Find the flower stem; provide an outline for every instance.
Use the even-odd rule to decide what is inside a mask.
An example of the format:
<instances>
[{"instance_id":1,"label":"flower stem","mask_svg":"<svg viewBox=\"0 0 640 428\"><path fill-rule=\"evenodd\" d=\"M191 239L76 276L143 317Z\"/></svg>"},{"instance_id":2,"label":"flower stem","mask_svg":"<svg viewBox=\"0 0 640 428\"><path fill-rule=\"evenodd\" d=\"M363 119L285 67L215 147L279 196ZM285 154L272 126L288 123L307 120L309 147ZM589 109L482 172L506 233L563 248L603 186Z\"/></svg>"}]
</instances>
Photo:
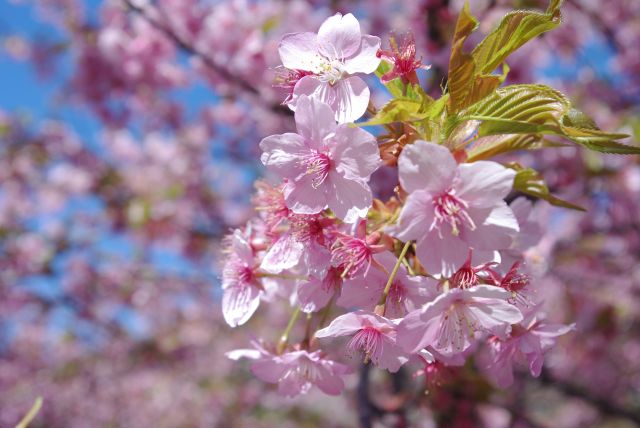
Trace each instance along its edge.
<instances>
[{"instance_id":1,"label":"flower stem","mask_svg":"<svg viewBox=\"0 0 640 428\"><path fill-rule=\"evenodd\" d=\"M407 241L402 249L400 254L388 279L381 297L379 302L375 309L375 312L380 315L384 315L386 302L388 296L392 285L395 278L405 256L413 241Z\"/></svg>"},{"instance_id":2,"label":"flower stem","mask_svg":"<svg viewBox=\"0 0 640 428\"><path fill-rule=\"evenodd\" d=\"M285 330L281 336L278 344L277 349L278 354L282 353L286 346L288 341L289 335L301 311L299 306L294 311L291 317Z\"/></svg>"}]
</instances>

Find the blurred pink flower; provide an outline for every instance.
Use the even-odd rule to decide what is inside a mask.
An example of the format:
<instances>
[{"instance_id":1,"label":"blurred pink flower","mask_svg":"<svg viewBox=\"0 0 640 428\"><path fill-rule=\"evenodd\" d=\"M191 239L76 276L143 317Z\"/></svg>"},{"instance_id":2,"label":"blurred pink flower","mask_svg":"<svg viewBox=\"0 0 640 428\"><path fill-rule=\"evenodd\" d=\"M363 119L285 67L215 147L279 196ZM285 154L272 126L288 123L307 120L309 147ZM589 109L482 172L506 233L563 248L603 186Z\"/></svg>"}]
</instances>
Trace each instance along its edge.
<instances>
[{"instance_id":1,"label":"blurred pink flower","mask_svg":"<svg viewBox=\"0 0 640 428\"><path fill-rule=\"evenodd\" d=\"M235 230L231 238L231 242L223 271L222 286L223 290L222 303L222 309L225 321L233 328L247 322L258 308L263 290L256 276L256 263L253 249L240 230Z\"/></svg>"},{"instance_id":2,"label":"blurred pink flower","mask_svg":"<svg viewBox=\"0 0 640 428\"><path fill-rule=\"evenodd\" d=\"M291 397L307 393L315 385L323 392L330 395L339 395L345 387L342 377L350 371L349 367L323 357L321 351L309 352L305 350L290 351L279 355L271 353L257 343L253 342L254 349L240 349L228 352L226 356L234 361L244 357L255 360L251 367L252 372L259 378L265 382L278 384L278 394Z\"/></svg>"},{"instance_id":3,"label":"blurred pink flower","mask_svg":"<svg viewBox=\"0 0 640 428\"><path fill-rule=\"evenodd\" d=\"M513 363L520 363L527 365L532 376L536 377L540 375L544 359L544 353L555 345L556 338L565 334L575 329L575 325L548 324L539 318L539 315L536 308L528 313L524 320L513 326L510 337L504 340L494 336L489 341L489 345L486 352L480 354L480 363L488 376L501 388L505 388L513 384Z\"/></svg>"}]
</instances>

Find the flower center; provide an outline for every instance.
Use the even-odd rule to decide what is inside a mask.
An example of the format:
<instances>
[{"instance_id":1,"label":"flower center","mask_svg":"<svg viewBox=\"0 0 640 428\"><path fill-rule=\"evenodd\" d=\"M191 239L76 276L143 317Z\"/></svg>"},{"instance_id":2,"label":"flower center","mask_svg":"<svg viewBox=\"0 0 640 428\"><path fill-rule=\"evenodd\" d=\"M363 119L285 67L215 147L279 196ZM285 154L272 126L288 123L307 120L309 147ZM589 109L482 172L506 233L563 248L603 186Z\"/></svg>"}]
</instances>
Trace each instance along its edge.
<instances>
[{"instance_id":1,"label":"flower center","mask_svg":"<svg viewBox=\"0 0 640 428\"><path fill-rule=\"evenodd\" d=\"M346 76L346 72L344 71L342 62L338 60L327 60L327 62L321 62L320 69L318 75L320 80L327 82L332 85L335 85L338 81L342 79Z\"/></svg>"},{"instance_id":2,"label":"flower center","mask_svg":"<svg viewBox=\"0 0 640 428\"><path fill-rule=\"evenodd\" d=\"M291 215L290 218L291 230L296 239L300 242L308 243L312 242L316 242L322 245L324 244L324 236L323 227L317 215Z\"/></svg>"},{"instance_id":3,"label":"flower center","mask_svg":"<svg viewBox=\"0 0 640 428\"><path fill-rule=\"evenodd\" d=\"M451 228L451 232L454 236L458 236L463 225L472 230L476 228L475 224L467 212L468 204L454 195L453 191L450 189L433 198L433 204L435 211L435 217L431 229L435 227L439 229L441 224L445 223L449 224Z\"/></svg>"},{"instance_id":4,"label":"flower center","mask_svg":"<svg viewBox=\"0 0 640 428\"><path fill-rule=\"evenodd\" d=\"M451 280L453 286L463 289L469 288L478 284L479 282L478 276L474 268L470 266L464 266L457 271L456 271Z\"/></svg>"},{"instance_id":5,"label":"flower center","mask_svg":"<svg viewBox=\"0 0 640 428\"><path fill-rule=\"evenodd\" d=\"M338 245L334 250L332 257L333 264L342 267L342 277L352 277L365 266L365 276L368 271L372 260L373 252L371 248L367 245L366 241L354 237L346 236L338 240Z\"/></svg>"},{"instance_id":6,"label":"flower center","mask_svg":"<svg viewBox=\"0 0 640 428\"><path fill-rule=\"evenodd\" d=\"M382 335L380 331L373 327L368 326L361 329L354 335L347 345L348 349L354 352L359 351L363 351L365 355L365 361L371 360L376 364L382 352Z\"/></svg>"},{"instance_id":7,"label":"flower center","mask_svg":"<svg viewBox=\"0 0 640 428\"><path fill-rule=\"evenodd\" d=\"M246 265L239 268L237 272L237 277L239 281L243 283L248 284L252 282L254 278L254 274L253 269Z\"/></svg>"},{"instance_id":8,"label":"flower center","mask_svg":"<svg viewBox=\"0 0 640 428\"><path fill-rule=\"evenodd\" d=\"M332 165L332 161L328 154L319 152L314 150L310 155L303 159L302 163L305 168L306 166L306 175L313 175L312 184L313 188L316 189L325 181L329 174Z\"/></svg>"}]
</instances>

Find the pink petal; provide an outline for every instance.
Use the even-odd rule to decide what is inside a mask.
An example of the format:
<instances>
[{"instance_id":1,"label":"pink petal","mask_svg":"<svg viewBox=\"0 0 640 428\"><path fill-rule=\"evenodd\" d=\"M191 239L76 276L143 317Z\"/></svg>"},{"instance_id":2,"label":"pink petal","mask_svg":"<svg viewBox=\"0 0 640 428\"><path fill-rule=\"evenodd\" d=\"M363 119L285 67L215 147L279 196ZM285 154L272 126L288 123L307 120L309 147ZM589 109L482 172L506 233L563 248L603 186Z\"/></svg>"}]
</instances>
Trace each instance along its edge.
<instances>
[{"instance_id":1,"label":"pink petal","mask_svg":"<svg viewBox=\"0 0 640 428\"><path fill-rule=\"evenodd\" d=\"M355 307L368 310L373 310L380 298L386 282L387 275L375 268L371 268L366 276L360 275L352 279L345 279L340 296L335 303L345 308L351 308Z\"/></svg>"},{"instance_id":2,"label":"pink petal","mask_svg":"<svg viewBox=\"0 0 640 428\"><path fill-rule=\"evenodd\" d=\"M283 363L279 357L272 357L257 361L251 365L251 370L253 374L265 382L272 383L278 383L285 372L290 368L290 364Z\"/></svg>"},{"instance_id":3,"label":"pink petal","mask_svg":"<svg viewBox=\"0 0 640 428\"><path fill-rule=\"evenodd\" d=\"M305 247L302 243L298 242L289 234L285 234L278 239L269 249L260 265L261 269L267 272L276 274L293 267L297 265L304 251Z\"/></svg>"},{"instance_id":4,"label":"pink petal","mask_svg":"<svg viewBox=\"0 0 640 428\"><path fill-rule=\"evenodd\" d=\"M323 22L318 32L317 40L320 52L327 58L332 59L343 59L354 55L360 47L362 37L359 23L355 17L351 14L343 15L338 13Z\"/></svg>"},{"instance_id":5,"label":"pink petal","mask_svg":"<svg viewBox=\"0 0 640 428\"><path fill-rule=\"evenodd\" d=\"M330 337L335 337L351 335L361 329L364 317L360 316L358 311L356 312L351 312L340 316L334 319L329 326L319 330L315 333L315 337L319 338Z\"/></svg>"},{"instance_id":6,"label":"pink petal","mask_svg":"<svg viewBox=\"0 0 640 428\"><path fill-rule=\"evenodd\" d=\"M306 313L315 312L325 307L335 292L334 288L325 287L322 280L312 276L308 281L301 282L298 286L297 291L298 301L300 302L302 311Z\"/></svg>"},{"instance_id":7,"label":"pink petal","mask_svg":"<svg viewBox=\"0 0 640 428\"><path fill-rule=\"evenodd\" d=\"M475 302L472 304L464 305L461 309L468 320L474 320L478 323L476 327L481 327L482 329L490 332L503 339L505 339L510 329L510 325L519 323L523 317L519 309L503 300L492 299L485 302Z\"/></svg>"},{"instance_id":8,"label":"pink petal","mask_svg":"<svg viewBox=\"0 0 640 428\"><path fill-rule=\"evenodd\" d=\"M434 210L431 195L425 191L415 191L408 196L403 207L397 224L389 228L388 233L403 241L414 240L421 239L429 229L434 219Z\"/></svg>"},{"instance_id":9,"label":"pink petal","mask_svg":"<svg viewBox=\"0 0 640 428\"><path fill-rule=\"evenodd\" d=\"M397 328L397 333L396 342L407 352L412 353L416 353L425 347L436 342L442 320L441 313L430 314L423 317L423 310L416 310L406 315Z\"/></svg>"},{"instance_id":10,"label":"pink petal","mask_svg":"<svg viewBox=\"0 0 640 428\"><path fill-rule=\"evenodd\" d=\"M314 188L313 179L313 175L303 175L299 180L294 182L290 181L285 184L283 191L287 207L297 214L316 214L324 210L327 206L326 197L323 186L319 189Z\"/></svg>"},{"instance_id":11,"label":"pink petal","mask_svg":"<svg viewBox=\"0 0 640 428\"><path fill-rule=\"evenodd\" d=\"M303 168L300 164L300 157L309 152L309 148L305 144L304 138L297 134L289 133L278 135L274 135L264 138L260 143L260 148L263 152L261 158L261 162L272 172L282 177L292 179L304 172Z\"/></svg>"},{"instance_id":12,"label":"pink petal","mask_svg":"<svg viewBox=\"0 0 640 428\"><path fill-rule=\"evenodd\" d=\"M420 262L426 270L431 275L448 277L454 274L464 263L467 257L469 249L469 245L456 236L444 234L443 238L440 238L437 231L433 231L423 235L423 239L417 241L416 254Z\"/></svg>"},{"instance_id":13,"label":"pink petal","mask_svg":"<svg viewBox=\"0 0 640 428\"><path fill-rule=\"evenodd\" d=\"M376 362L376 364L379 368L388 370L389 372L394 373L398 371L402 365L406 363L409 359L405 352L394 342L385 341L384 343L382 352Z\"/></svg>"},{"instance_id":14,"label":"pink petal","mask_svg":"<svg viewBox=\"0 0 640 428\"><path fill-rule=\"evenodd\" d=\"M464 240L475 249L490 250L497 250L507 248L512 244L514 236L519 232L519 226L515 216L509 207L504 201L500 201L487 215L487 210L469 209L468 213L473 218L476 223L476 230L464 229L463 234ZM481 219L486 215L485 219Z\"/></svg>"},{"instance_id":15,"label":"pink petal","mask_svg":"<svg viewBox=\"0 0 640 428\"><path fill-rule=\"evenodd\" d=\"M323 139L328 135L335 131L337 126L334 117L334 113L330 106L317 99L310 98L303 95L298 97L296 101L295 120L298 133L303 137L310 148L315 149L321 149L323 144ZM308 76L311 79L315 80L315 78Z\"/></svg>"},{"instance_id":16,"label":"pink petal","mask_svg":"<svg viewBox=\"0 0 640 428\"><path fill-rule=\"evenodd\" d=\"M410 193L419 190L427 190L432 193L439 193L444 191L452 185L454 177L456 173L457 164L453 156L446 147L422 140L417 140L412 144L405 147L400 155L398 160L399 176L400 182L405 191Z\"/></svg>"},{"instance_id":17,"label":"pink petal","mask_svg":"<svg viewBox=\"0 0 640 428\"><path fill-rule=\"evenodd\" d=\"M478 285L467 290L463 290L463 294L469 299L481 298L492 299L499 299L506 300L512 295L508 291L500 287L488 285Z\"/></svg>"},{"instance_id":18,"label":"pink petal","mask_svg":"<svg viewBox=\"0 0 640 428\"><path fill-rule=\"evenodd\" d=\"M317 54L318 50L317 38L316 34L309 32L303 32L301 33L290 33L284 35L279 45L279 55L284 67L291 69L298 70L310 71L314 72L318 69L320 61Z\"/></svg>"},{"instance_id":19,"label":"pink petal","mask_svg":"<svg viewBox=\"0 0 640 428\"><path fill-rule=\"evenodd\" d=\"M260 290L252 286L236 286L227 288L223 291L222 304L222 309L224 318L228 325L232 327L240 326L248 321L258 308L260 300Z\"/></svg>"},{"instance_id":20,"label":"pink petal","mask_svg":"<svg viewBox=\"0 0 640 428\"><path fill-rule=\"evenodd\" d=\"M332 151L332 157L336 165L336 169L345 177L351 179L363 179L368 181L370 176L382 163L375 137L362 129L351 127L347 125L340 125L337 129L334 137L335 145Z\"/></svg>"},{"instance_id":21,"label":"pink petal","mask_svg":"<svg viewBox=\"0 0 640 428\"><path fill-rule=\"evenodd\" d=\"M315 98L329 105L335 113L335 119L340 123L344 123L353 122L362 116L366 111L369 102L370 94L369 88L361 78L354 76L339 80L333 86L328 82L323 82L313 76L306 76L299 80L294 88L293 99L290 105L292 109L296 108L298 100L302 95L306 95L312 98Z\"/></svg>"},{"instance_id":22,"label":"pink petal","mask_svg":"<svg viewBox=\"0 0 640 428\"><path fill-rule=\"evenodd\" d=\"M328 190L327 199L327 205L337 217L347 223L354 223L360 219L365 218L372 203L372 193L368 184L358 180L350 180L340 175L339 173L331 172L329 178L332 187Z\"/></svg>"},{"instance_id":23,"label":"pink petal","mask_svg":"<svg viewBox=\"0 0 640 428\"><path fill-rule=\"evenodd\" d=\"M515 171L492 161L478 161L468 164L463 164L458 167L459 175L459 180L456 186L457 196L469 203L471 206L481 208L489 208L502 201L512 189Z\"/></svg>"},{"instance_id":24,"label":"pink petal","mask_svg":"<svg viewBox=\"0 0 640 428\"><path fill-rule=\"evenodd\" d=\"M339 395L345 387L344 382L339 374L333 371L333 366L339 364L331 362L325 362L318 368L319 376L316 381L316 384L320 390L329 395Z\"/></svg>"},{"instance_id":25,"label":"pink petal","mask_svg":"<svg viewBox=\"0 0 640 428\"><path fill-rule=\"evenodd\" d=\"M376 54L380 47L381 42L379 37L368 35L364 35L361 40L361 46L357 53L344 61L344 69L350 74L360 73L369 74L375 72L379 65L381 60Z\"/></svg>"}]
</instances>

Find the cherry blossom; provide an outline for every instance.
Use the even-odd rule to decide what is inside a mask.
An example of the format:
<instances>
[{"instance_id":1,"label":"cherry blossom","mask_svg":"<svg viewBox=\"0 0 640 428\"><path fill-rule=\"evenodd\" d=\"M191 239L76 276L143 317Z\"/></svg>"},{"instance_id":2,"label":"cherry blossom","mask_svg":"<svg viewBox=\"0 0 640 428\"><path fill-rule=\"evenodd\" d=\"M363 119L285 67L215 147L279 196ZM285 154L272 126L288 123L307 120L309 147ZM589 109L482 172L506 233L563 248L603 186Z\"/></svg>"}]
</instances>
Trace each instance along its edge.
<instances>
[{"instance_id":1,"label":"cherry blossom","mask_svg":"<svg viewBox=\"0 0 640 428\"><path fill-rule=\"evenodd\" d=\"M445 355L450 355L462 352L471 346L471 341L476 331L489 332L501 338L506 338L510 330L512 324L520 322L523 318L519 309L505 301L510 294L501 288L485 285L481 285L467 289L454 288L442 294L422 308L409 313L401 322L398 327L398 343L408 352L414 353L428 346Z\"/></svg>"},{"instance_id":2,"label":"cherry blossom","mask_svg":"<svg viewBox=\"0 0 640 428\"><path fill-rule=\"evenodd\" d=\"M254 349L240 349L228 352L226 356L234 361L243 358L248 358L254 360L251 366L252 372L259 378L266 382L278 384L278 393L284 396L292 397L298 395L308 393L312 386L316 386L325 393L331 395L339 395L344 388L343 376L351 371L344 365L323 357L320 351L310 352L303 350L297 350L286 352L282 354L273 354L257 343L253 342Z\"/></svg>"},{"instance_id":3,"label":"cherry blossom","mask_svg":"<svg viewBox=\"0 0 640 428\"><path fill-rule=\"evenodd\" d=\"M287 206L296 214L316 214L329 207L337 217L348 223L352 223L365 216L372 203L371 189L368 184L370 175L378 168L381 162L375 138L366 131L343 124L336 126L331 108L318 100L304 96L300 98L295 114L295 118L298 132L270 136L260 141L260 147L263 151L261 161L272 172L285 180L284 195Z\"/></svg>"},{"instance_id":4,"label":"cherry blossom","mask_svg":"<svg viewBox=\"0 0 640 428\"><path fill-rule=\"evenodd\" d=\"M400 184L409 193L396 227L391 232L400 240L417 240L417 256L427 271L435 275L451 276L466 259L469 248L476 250L495 250L509 247L519 228L513 212L503 200L511 188L515 172L491 161L480 161L469 164L457 165L453 156L446 147L420 140L404 148L398 161Z\"/></svg>"},{"instance_id":5,"label":"cherry blossom","mask_svg":"<svg viewBox=\"0 0 640 428\"><path fill-rule=\"evenodd\" d=\"M391 50L378 50L377 56L388 62L393 66L391 70L381 76L381 82L386 83L399 77L404 84L419 84L416 70L421 69L429 69L430 67L422 64L420 60L416 59L416 47L412 32L398 36L392 35L389 40Z\"/></svg>"},{"instance_id":6,"label":"cherry blossom","mask_svg":"<svg viewBox=\"0 0 640 428\"><path fill-rule=\"evenodd\" d=\"M319 29L317 35L309 32L288 34L283 37L279 47L280 57L284 66L293 71L296 80L291 101L287 104L295 111L299 107L300 97L306 95L328 104L334 110L336 120L341 123L356 121L364 114L369 103L370 91L366 83L359 77L353 75L358 73L369 74L376 70L380 62L376 54L380 46L380 38L361 34L360 25L356 18L351 14L342 15L338 13L326 20ZM294 83L289 75L289 85Z\"/></svg>"},{"instance_id":7,"label":"cherry blossom","mask_svg":"<svg viewBox=\"0 0 640 428\"><path fill-rule=\"evenodd\" d=\"M536 377L540 376L544 359L544 353L554 345L557 338L575 329L575 325L547 324L535 310L531 310L519 324L513 326L510 336L503 340L495 336L488 341L488 347L486 352L481 354L480 363L491 378L499 387L506 388L514 382L513 371L513 363L520 363L527 366L532 376Z\"/></svg>"},{"instance_id":8,"label":"cherry blossom","mask_svg":"<svg viewBox=\"0 0 640 428\"><path fill-rule=\"evenodd\" d=\"M317 331L314 335L318 338L322 338L346 336L352 336L347 346L350 352L362 352L366 361L370 360L379 367L394 372L398 371L401 366L408 361L408 355L396 344L396 324L391 320L367 311L358 310L339 316L332 321L329 326Z\"/></svg>"},{"instance_id":9,"label":"cherry blossom","mask_svg":"<svg viewBox=\"0 0 640 428\"><path fill-rule=\"evenodd\" d=\"M222 307L225 320L232 328L246 323L258 308L263 289L256 274L256 261L253 249L240 230L236 230L231 237L231 243L229 247L229 253L223 271L222 288L223 286Z\"/></svg>"}]
</instances>

